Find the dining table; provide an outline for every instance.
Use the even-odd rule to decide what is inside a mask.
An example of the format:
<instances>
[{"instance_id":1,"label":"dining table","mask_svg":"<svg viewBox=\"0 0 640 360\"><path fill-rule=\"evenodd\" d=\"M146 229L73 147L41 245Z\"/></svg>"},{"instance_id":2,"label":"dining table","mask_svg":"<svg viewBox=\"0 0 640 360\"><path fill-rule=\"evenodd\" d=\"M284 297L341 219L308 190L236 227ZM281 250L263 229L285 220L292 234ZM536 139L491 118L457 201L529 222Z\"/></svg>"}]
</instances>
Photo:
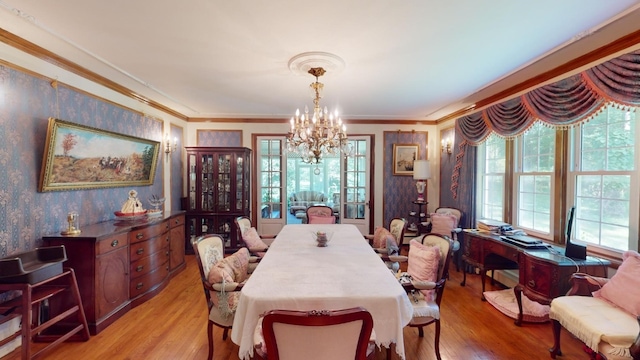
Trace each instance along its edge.
<instances>
[{"instance_id":1,"label":"dining table","mask_svg":"<svg viewBox=\"0 0 640 360\"><path fill-rule=\"evenodd\" d=\"M396 277L387 267L355 225L348 224L290 224L284 226L242 289L235 314L231 335L232 341L239 346L239 359L251 359L254 349L254 331L261 315L268 311L277 309L294 310L335 310L361 306L371 313L374 323L375 340L378 347L389 347L394 343L396 352L401 359L405 358L404 350L403 329L411 320L413 311L411 301ZM319 246L315 236L319 231L326 233L328 240L325 246Z\"/></svg>"}]
</instances>

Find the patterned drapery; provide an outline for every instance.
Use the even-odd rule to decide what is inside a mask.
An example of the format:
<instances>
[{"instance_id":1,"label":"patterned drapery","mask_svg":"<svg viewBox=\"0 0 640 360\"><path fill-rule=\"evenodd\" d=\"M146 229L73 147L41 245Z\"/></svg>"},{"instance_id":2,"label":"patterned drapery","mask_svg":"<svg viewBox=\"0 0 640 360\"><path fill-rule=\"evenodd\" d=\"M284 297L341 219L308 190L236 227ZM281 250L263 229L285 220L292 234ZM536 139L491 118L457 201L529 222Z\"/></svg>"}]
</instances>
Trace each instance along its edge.
<instances>
[{"instance_id":1,"label":"patterned drapery","mask_svg":"<svg viewBox=\"0 0 640 360\"><path fill-rule=\"evenodd\" d=\"M538 120L555 127L567 127L589 119L595 115L608 103L613 102L623 106L640 106L640 49L601 64L575 75L531 91L519 97L502 102L483 110L456 120L456 127L461 135L471 145L477 145L482 142L493 132L500 136L508 138L514 137L524 132Z\"/></svg>"}]
</instances>

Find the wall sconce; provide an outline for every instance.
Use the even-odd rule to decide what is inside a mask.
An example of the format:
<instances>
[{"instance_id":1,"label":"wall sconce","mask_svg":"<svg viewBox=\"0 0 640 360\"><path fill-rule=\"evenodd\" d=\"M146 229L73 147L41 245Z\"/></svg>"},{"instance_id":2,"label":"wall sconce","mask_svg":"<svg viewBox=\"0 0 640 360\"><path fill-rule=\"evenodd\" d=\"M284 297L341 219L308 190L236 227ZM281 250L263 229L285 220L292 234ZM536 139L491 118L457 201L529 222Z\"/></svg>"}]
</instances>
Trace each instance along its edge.
<instances>
[{"instance_id":1,"label":"wall sconce","mask_svg":"<svg viewBox=\"0 0 640 360\"><path fill-rule=\"evenodd\" d=\"M166 154L169 154L177 150L177 139L175 136L172 144L171 141L169 137L169 134L166 134L164 142L165 142L165 150L164 150Z\"/></svg>"},{"instance_id":2,"label":"wall sconce","mask_svg":"<svg viewBox=\"0 0 640 360\"><path fill-rule=\"evenodd\" d=\"M447 139L442 139L441 148L442 153L452 154L452 139L450 138L445 138Z\"/></svg>"}]
</instances>

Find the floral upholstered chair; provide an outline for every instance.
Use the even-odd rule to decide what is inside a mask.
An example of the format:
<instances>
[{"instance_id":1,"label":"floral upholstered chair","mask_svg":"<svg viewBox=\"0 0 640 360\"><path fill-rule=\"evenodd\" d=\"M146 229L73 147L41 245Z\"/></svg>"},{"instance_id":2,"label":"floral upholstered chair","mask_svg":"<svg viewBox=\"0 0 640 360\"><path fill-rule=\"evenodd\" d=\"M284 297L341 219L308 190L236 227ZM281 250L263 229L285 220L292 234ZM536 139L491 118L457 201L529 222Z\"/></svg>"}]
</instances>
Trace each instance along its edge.
<instances>
[{"instance_id":1,"label":"floral upholstered chair","mask_svg":"<svg viewBox=\"0 0 640 360\"><path fill-rule=\"evenodd\" d=\"M399 255L400 245L402 243L407 225L406 219L400 218L395 218L390 221L388 230L382 226L376 227L374 234L364 235L374 249L383 259L386 265L395 272L397 272L399 268L399 263L392 257Z\"/></svg>"},{"instance_id":2,"label":"floral upholstered chair","mask_svg":"<svg viewBox=\"0 0 640 360\"><path fill-rule=\"evenodd\" d=\"M407 272L400 274L400 282L408 293L413 305L413 315L408 327L418 327L419 338L424 336L423 327L430 324L435 324L435 331L434 346L437 360L441 359L439 347L441 326L440 321L440 306L448 274L449 260L452 254L452 242L450 238L435 234L427 234L410 241L408 256L399 256L408 262ZM390 352L388 348L386 357L389 358Z\"/></svg>"},{"instance_id":3,"label":"floral upholstered chair","mask_svg":"<svg viewBox=\"0 0 640 360\"><path fill-rule=\"evenodd\" d=\"M207 330L209 347L208 360L213 359L213 325L223 328L223 341L227 338L229 330L232 326L240 292L244 283L249 276L250 260L248 248L242 248L232 255L224 257L224 241L219 235L209 234L193 240L192 245L197 261L209 313Z\"/></svg>"},{"instance_id":4,"label":"floral upholstered chair","mask_svg":"<svg viewBox=\"0 0 640 360\"><path fill-rule=\"evenodd\" d=\"M250 218L246 216L242 216L234 219L236 225L237 243L240 244L244 243L250 252L252 254L259 257L263 257L268 248L275 239L276 235L259 235L255 227L253 227Z\"/></svg>"}]
</instances>

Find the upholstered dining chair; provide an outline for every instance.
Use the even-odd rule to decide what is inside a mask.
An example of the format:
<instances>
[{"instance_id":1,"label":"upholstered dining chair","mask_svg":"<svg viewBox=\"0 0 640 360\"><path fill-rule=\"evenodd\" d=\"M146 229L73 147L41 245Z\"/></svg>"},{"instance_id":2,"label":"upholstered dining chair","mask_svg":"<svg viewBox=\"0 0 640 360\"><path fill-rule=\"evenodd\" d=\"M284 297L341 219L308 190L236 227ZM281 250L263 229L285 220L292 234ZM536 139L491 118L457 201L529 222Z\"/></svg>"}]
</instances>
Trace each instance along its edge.
<instances>
[{"instance_id":1,"label":"upholstered dining chair","mask_svg":"<svg viewBox=\"0 0 640 360\"><path fill-rule=\"evenodd\" d=\"M310 224L334 224L336 220L331 207L324 205L311 205L306 209L307 223Z\"/></svg>"},{"instance_id":2,"label":"upholstered dining chair","mask_svg":"<svg viewBox=\"0 0 640 360\"><path fill-rule=\"evenodd\" d=\"M404 235L407 225L406 219L402 218L393 218L389 224L389 229L382 227L377 227L373 234L366 235L364 236L377 253L382 257L388 267L396 272L399 270L399 263L393 259L393 256L399 255L400 251L400 246L403 241Z\"/></svg>"},{"instance_id":3,"label":"upholstered dining chair","mask_svg":"<svg viewBox=\"0 0 640 360\"><path fill-rule=\"evenodd\" d=\"M359 360L372 359L375 352L375 335L373 331L373 320L371 314L365 309L361 307L339 310L319 310L305 311L273 310L266 313L256 329L255 351L259 359L270 360L299 360L350 359Z\"/></svg>"},{"instance_id":4,"label":"upholstered dining chair","mask_svg":"<svg viewBox=\"0 0 640 360\"><path fill-rule=\"evenodd\" d=\"M408 326L418 328L419 337L424 337L423 327L431 324L435 324L434 346L437 360L441 359L439 346L441 325L440 320L440 307L446 282L448 277L449 260L452 254L452 240L441 235L429 233L420 237L412 239L409 245L409 252L408 256L397 257L408 260L407 272L400 274L400 282L408 293L414 309L412 319ZM386 354L390 355L389 347Z\"/></svg>"},{"instance_id":5,"label":"upholstered dining chair","mask_svg":"<svg viewBox=\"0 0 640 360\"><path fill-rule=\"evenodd\" d=\"M457 270L459 271L461 252L458 252L461 246L457 235L462 231L460 224L463 218L464 214L461 210L451 207L439 207L430 215L430 219L427 232L439 234L445 236L450 236L453 241L454 260Z\"/></svg>"},{"instance_id":6,"label":"upholstered dining chair","mask_svg":"<svg viewBox=\"0 0 640 360\"><path fill-rule=\"evenodd\" d=\"M232 326L238 299L243 285L249 275L249 252L247 248L242 248L232 255L224 257L224 241L220 235L208 234L192 240L192 245L196 258L209 313L207 330L209 350L207 359L212 360L214 351L213 332L213 324L224 329L222 337L225 341Z\"/></svg>"},{"instance_id":7,"label":"upholstered dining chair","mask_svg":"<svg viewBox=\"0 0 640 360\"><path fill-rule=\"evenodd\" d=\"M236 230L237 242L239 245L244 243L251 253L259 257L263 257L271 244L275 239L276 235L264 235L258 234L257 230L253 226L249 217L245 216L241 216L234 219L237 231Z\"/></svg>"}]
</instances>

